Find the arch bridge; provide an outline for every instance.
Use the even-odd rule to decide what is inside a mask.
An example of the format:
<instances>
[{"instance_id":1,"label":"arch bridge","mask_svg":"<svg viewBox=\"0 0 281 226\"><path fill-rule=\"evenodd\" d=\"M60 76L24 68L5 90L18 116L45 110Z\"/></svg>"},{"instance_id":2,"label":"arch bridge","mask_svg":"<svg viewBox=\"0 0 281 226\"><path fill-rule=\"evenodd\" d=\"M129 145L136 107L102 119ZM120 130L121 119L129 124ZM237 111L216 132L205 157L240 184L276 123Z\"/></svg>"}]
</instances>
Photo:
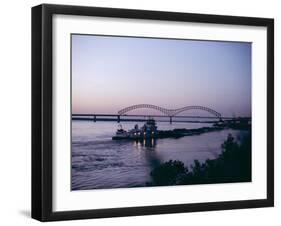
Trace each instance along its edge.
<instances>
[{"instance_id":1,"label":"arch bridge","mask_svg":"<svg viewBox=\"0 0 281 226\"><path fill-rule=\"evenodd\" d=\"M220 120L221 120L222 116L220 113L210 108L202 106L195 106L197 105L192 106L188 106L176 109L168 109L154 105L148 104L140 104L136 105L133 105L120 110L119 112L118 110L119 119L120 117L120 116L124 115L128 112L138 109L152 109L156 110L169 117L170 117L170 123L172 123L172 117L173 117L185 111L194 110L201 110L209 113L214 116Z\"/></svg>"}]
</instances>

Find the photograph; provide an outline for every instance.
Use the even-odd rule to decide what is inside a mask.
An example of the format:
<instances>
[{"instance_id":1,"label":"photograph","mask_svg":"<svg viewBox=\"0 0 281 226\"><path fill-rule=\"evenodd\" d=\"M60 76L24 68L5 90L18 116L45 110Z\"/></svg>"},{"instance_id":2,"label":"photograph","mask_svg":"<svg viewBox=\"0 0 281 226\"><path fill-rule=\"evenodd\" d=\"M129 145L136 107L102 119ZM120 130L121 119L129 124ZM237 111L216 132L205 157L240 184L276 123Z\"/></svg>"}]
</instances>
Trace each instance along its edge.
<instances>
[{"instance_id":1,"label":"photograph","mask_svg":"<svg viewBox=\"0 0 281 226\"><path fill-rule=\"evenodd\" d=\"M31 217L42 222L53 221L124 217L165 214L175 214L175 223L179 213L273 207L275 203L274 196L274 54L274 15L255 15L246 9L244 13L230 12L215 9L207 15L197 9L186 11L179 4L178 9L169 7L164 8L152 7L151 3L143 8L93 6L44 4L33 6L31 12L31 106ZM258 210L249 210L255 217ZM252 222L253 217L249 217L248 222Z\"/></svg>"},{"instance_id":2,"label":"photograph","mask_svg":"<svg viewBox=\"0 0 281 226\"><path fill-rule=\"evenodd\" d=\"M72 104L71 183L71 190L127 188L203 184L244 182L251 182L251 50L252 44L248 42L235 42L219 40L202 40L144 37L116 36L88 34L71 34L71 86Z\"/></svg>"}]
</instances>

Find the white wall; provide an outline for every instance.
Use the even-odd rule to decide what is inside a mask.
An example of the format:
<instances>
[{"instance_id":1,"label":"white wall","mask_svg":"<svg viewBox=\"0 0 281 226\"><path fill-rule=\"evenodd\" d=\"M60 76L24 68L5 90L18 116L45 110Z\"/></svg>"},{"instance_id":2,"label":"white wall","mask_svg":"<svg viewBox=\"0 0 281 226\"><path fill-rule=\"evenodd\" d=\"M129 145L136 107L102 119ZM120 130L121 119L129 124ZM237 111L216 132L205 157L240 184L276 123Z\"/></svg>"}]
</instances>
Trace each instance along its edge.
<instances>
[{"instance_id":1,"label":"white wall","mask_svg":"<svg viewBox=\"0 0 281 226\"><path fill-rule=\"evenodd\" d=\"M35 225L39 223L29 217L30 213L30 180L31 132L30 124L31 120L30 112L31 104L30 98L31 94L30 58L31 40L31 7L43 2L34 0L22 1L1 1L1 9L0 61L0 94L0 120L0 148L0 225ZM280 45L281 35L280 26L281 20L280 7L277 0L258 1L232 0L231 1L219 0L204 1L200 0L185 1L175 0L163 1L149 0L108 0L104 1L77 0L59 1L47 1L47 3L97 6L127 8L132 8L200 13L235 15L242 16L267 17L275 18L275 88L275 118L275 160L277 164L281 156L280 152L281 148L281 116L281 106L280 102L281 94L281 82L279 76L281 69L277 63L281 60L280 55ZM171 225L176 223L190 225L239 225L263 225L277 222L281 210L280 181L281 165L276 164L275 170L276 174L276 208L268 208L195 213L160 215L140 217L133 217L78 221L58 222L53 224L68 225L93 225L139 225L152 224Z\"/></svg>"}]
</instances>

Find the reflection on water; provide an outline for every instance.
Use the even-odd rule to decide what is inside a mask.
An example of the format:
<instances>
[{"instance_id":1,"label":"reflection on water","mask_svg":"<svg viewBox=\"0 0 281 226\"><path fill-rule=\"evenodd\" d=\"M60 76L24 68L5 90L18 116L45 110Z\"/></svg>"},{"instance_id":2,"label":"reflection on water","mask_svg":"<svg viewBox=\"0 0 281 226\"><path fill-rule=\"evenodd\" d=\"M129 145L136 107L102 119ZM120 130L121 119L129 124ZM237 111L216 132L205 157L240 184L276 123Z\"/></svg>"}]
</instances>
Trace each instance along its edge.
<instances>
[{"instance_id":1,"label":"reflection on water","mask_svg":"<svg viewBox=\"0 0 281 226\"><path fill-rule=\"evenodd\" d=\"M163 162L170 160L179 160L185 163L186 166L192 164L195 159L204 162L207 158L211 159L215 158L220 154L221 150L220 146L227 137L230 132L235 136L239 135L240 131L226 130L206 133L196 136L192 136L175 139L174 138L145 140L141 142L121 140L115 141L111 139L114 134L117 127L117 122L112 122L72 121L72 190L102 188L133 187L145 186L151 180L150 173L153 168ZM167 122L158 122L158 130L165 130L177 128L198 128L212 125L195 123L173 123L172 125ZM131 129L136 124L131 121L122 123L124 129Z\"/></svg>"},{"instance_id":2,"label":"reflection on water","mask_svg":"<svg viewBox=\"0 0 281 226\"><path fill-rule=\"evenodd\" d=\"M139 145L147 148L147 149L151 148L155 148L156 144L156 142L157 140L153 138L149 139L139 140L133 141L134 145L134 146L138 146Z\"/></svg>"}]
</instances>

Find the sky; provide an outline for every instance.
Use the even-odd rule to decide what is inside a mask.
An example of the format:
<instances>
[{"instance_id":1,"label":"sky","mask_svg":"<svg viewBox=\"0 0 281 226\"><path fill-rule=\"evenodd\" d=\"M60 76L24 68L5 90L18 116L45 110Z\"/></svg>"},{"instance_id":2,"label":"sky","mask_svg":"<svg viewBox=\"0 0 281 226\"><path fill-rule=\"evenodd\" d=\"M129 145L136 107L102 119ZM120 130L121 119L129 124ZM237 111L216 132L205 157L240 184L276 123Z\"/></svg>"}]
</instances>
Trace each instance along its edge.
<instances>
[{"instance_id":1,"label":"sky","mask_svg":"<svg viewBox=\"0 0 281 226\"><path fill-rule=\"evenodd\" d=\"M199 105L213 109L225 116L251 116L251 43L241 42L207 41L130 37L85 35L72 34L72 113L103 113L114 114L126 107L137 104L151 104L170 109L174 109L192 105Z\"/></svg>"}]
</instances>

